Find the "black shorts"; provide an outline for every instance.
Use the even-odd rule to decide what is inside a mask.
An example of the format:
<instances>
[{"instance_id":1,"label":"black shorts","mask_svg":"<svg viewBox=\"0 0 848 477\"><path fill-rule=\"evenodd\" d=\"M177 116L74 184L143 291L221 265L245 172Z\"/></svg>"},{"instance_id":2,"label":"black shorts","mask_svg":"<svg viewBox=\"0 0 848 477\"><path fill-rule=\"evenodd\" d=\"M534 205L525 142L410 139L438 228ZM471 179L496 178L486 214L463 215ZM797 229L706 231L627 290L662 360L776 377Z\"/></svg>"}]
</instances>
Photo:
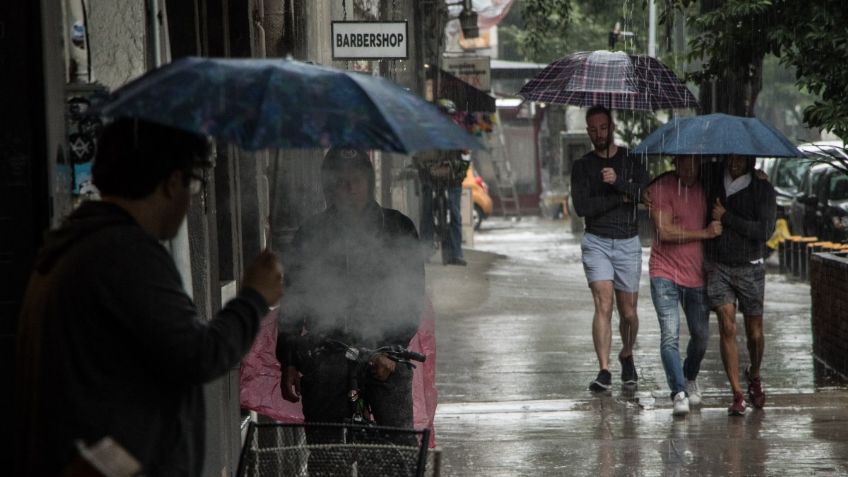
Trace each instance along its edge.
<instances>
[{"instance_id":1,"label":"black shorts","mask_svg":"<svg viewBox=\"0 0 848 477\"><path fill-rule=\"evenodd\" d=\"M762 315L763 311L765 280L765 264L745 264L732 266L714 262L705 261L704 266L707 278L707 292L709 299L710 307L714 309L725 304L732 304L737 305L742 314L748 316Z\"/></svg>"}]
</instances>

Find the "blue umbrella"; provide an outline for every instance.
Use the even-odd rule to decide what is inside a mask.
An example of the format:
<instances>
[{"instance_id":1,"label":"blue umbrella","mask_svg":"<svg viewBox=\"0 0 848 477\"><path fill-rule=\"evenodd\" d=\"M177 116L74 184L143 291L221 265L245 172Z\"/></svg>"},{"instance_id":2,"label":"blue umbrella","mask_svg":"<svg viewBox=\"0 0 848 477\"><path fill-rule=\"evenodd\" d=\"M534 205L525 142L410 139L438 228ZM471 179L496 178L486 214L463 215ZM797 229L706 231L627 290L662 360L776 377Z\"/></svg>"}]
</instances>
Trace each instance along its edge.
<instances>
[{"instance_id":1,"label":"blue umbrella","mask_svg":"<svg viewBox=\"0 0 848 477\"><path fill-rule=\"evenodd\" d=\"M380 150L405 154L426 150L481 149L480 143L431 104L388 80L364 74L282 59L229 59L186 57L151 71L115 91L97 110L101 115L111 118L137 118L214 137L220 141L235 144L247 150L271 148L325 148L335 146Z\"/></svg>"},{"instance_id":2,"label":"blue umbrella","mask_svg":"<svg viewBox=\"0 0 848 477\"><path fill-rule=\"evenodd\" d=\"M802 157L801 153L782 133L770 125L755 117L741 117L717 113L707 115L679 118L675 118L652 133L634 148L633 152L638 154L661 155L734 155L768 157Z\"/></svg>"}]
</instances>

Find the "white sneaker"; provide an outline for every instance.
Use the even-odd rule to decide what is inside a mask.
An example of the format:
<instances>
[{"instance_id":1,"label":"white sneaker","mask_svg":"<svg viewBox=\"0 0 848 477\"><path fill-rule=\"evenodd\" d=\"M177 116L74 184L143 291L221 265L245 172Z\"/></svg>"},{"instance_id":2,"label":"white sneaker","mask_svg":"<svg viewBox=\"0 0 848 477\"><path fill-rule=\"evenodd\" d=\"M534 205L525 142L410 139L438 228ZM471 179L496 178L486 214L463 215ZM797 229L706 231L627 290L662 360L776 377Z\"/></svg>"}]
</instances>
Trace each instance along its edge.
<instances>
[{"instance_id":1,"label":"white sneaker","mask_svg":"<svg viewBox=\"0 0 848 477\"><path fill-rule=\"evenodd\" d=\"M686 393L688 394L689 404L696 407L701 405L702 400L702 396L701 391L696 380L689 380L686 384Z\"/></svg>"},{"instance_id":2,"label":"white sneaker","mask_svg":"<svg viewBox=\"0 0 848 477\"><path fill-rule=\"evenodd\" d=\"M674 396L673 401L673 415L677 416L681 416L685 415L689 413L689 399L684 392L679 392Z\"/></svg>"}]
</instances>

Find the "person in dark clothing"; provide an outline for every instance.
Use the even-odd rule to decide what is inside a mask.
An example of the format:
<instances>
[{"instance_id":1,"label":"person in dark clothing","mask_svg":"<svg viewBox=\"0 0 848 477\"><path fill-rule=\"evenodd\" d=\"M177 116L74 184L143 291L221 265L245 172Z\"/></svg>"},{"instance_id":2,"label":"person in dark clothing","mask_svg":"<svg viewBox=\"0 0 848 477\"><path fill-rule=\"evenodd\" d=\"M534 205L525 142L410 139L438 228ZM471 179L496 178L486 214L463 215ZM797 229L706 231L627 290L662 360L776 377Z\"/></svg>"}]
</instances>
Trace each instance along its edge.
<instances>
[{"instance_id":1,"label":"person in dark clothing","mask_svg":"<svg viewBox=\"0 0 848 477\"><path fill-rule=\"evenodd\" d=\"M367 152L349 149L330 149L322 165L322 185L327 204L327 209L304 223L294 237L287 259L287 296L281 305L278 326L277 356L282 368L281 392L284 399L295 403L302 398L305 422L342 422L352 415L348 391L348 362L345 358L345 350L335 345L336 341L352 346L372 349L389 345L407 346L417 330L424 303L424 265L419 249L417 232L411 220L398 211L380 207L374 199L374 171ZM364 387L376 421L380 425L412 428L412 374L410 369L379 354L370 358L371 372Z\"/></svg>"},{"instance_id":2,"label":"person in dark clothing","mask_svg":"<svg viewBox=\"0 0 848 477\"><path fill-rule=\"evenodd\" d=\"M581 245L583 266L595 303L592 334L600 369L599 373L589 386L592 391L600 392L610 389L609 356L612 338L611 322L614 301L619 311L622 348L618 358L622 366L621 377L623 384L636 384L638 379L633 357L633 350L638 330L637 300L641 270L641 246L638 235L637 206L649 178L645 167L624 148L616 146L614 142L614 124L609 110L602 106L594 106L586 112L587 131L594 149L575 162L572 169L571 194L577 215L585 218L585 231Z\"/></svg>"},{"instance_id":3,"label":"person in dark clothing","mask_svg":"<svg viewBox=\"0 0 848 477\"><path fill-rule=\"evenodd\" d=\"M84 202L57 230L50 232L40 252L24 298L19 323L16 364L16 423L19 449L16 475L56 476L76 458L76 441L89 445L108 435L139 461L148 476L201 476L204 456L205 414L202 384L226 374L250 348L262 318L282 294L282 268L272 253L264 253L244 272L240 292L211 321L200 318L170 254L160 242L174 237L186 216L192 194L201 189L204 169L210 166L206 138L141 121L121 119L103 128L92 176L103 200Z\"/></svg>"},{"instance_id":4,"label":"person in dark clothing","mask_svg":"<svg viewBox=\"0 0 848 477\"><path fill-rule=\"evenodd\" d=\"M418 168L422 192L422 204L420 228L422 240L426 247L433 243L434 234L433 197L435 191L447 189L448 193L447 206L450 219L448 235L442 240L441 245L447 252L446 265L466 266L462 246L462 222L461 209L462 185L471 162L463 158L463 151L455 150L453 151L430 151L416 155L414 161ZM453 101L446 99L440 99L437 103L440 110L451 117L456 113L456 106Z\"/></svg>"},{"instance_id":5,"label":"person in dark clothing","mask_svg":"<svg viewBox=\"0 0 848 477\"><path fill-rule=\"evenodd\" d=\"M723 233L705 243L705 270L707 277L707 290L711 307L716 311L719 320L721 357L733 392L733 401L728 410L729 415L743 415L747 407L739 381L739 358L736 343L736 313L737 303L744 317L750 366L746 371L748 382L748 397L756 408L764 408L765 398L760 375L760 368L764 349L763 324L763 309L765 278L764 245L773 233L776 219L776 194L770 183L752 172L754 167L754 157L731 156L726 159L719 173L711 175L708 204L712 209L711 219L721 222Z\"/></svg>"}]
</instances>

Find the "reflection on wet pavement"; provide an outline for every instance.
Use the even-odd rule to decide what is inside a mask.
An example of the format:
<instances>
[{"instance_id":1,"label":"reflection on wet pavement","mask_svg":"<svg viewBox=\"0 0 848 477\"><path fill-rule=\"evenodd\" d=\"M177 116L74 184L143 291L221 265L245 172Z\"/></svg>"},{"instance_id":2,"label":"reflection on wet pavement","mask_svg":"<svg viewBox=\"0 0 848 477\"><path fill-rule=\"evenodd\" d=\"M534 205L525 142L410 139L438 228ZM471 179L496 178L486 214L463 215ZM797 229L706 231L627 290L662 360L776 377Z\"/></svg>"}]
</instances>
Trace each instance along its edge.
<instances>
[{"instance_id":1,"label":"reflection on wet pavement","mask_svg":"<svg viewBox=\"0 0 848 477\"><path fill-rule=\"evenodd\" d=\"M617 362L613 367L613 390L605 395L594 395L586 389L597 370L590 329L592 305L580 262L579 241L568 232L567 223L528 219L515 223L493 218L475 238L475 250L496 253L503 257L469 251L469 270L428 265L428 284L437 312L439 406L436 419L437 441L443 450L442 475L528 476L593 475L848 475L848 388L818 367L811 353L809 285L774 274L767 275L765 321L766 345L763 374L768 400L765 410L749 410L745 417L728 418L726 411L730 396L717 346L717 325L711 316L711 342L698 379L704 392L704 405L683 418L673 418L659 352L659 330L649 296L646 247L639 305L640 329L635 353L640 379L638 389L621 389ZM689 338L685 326L681 327L681 343ZM614 333L613 354L621 347ZM746 350L740 334L740 350Z\"/></svg>"}]
</instances>

